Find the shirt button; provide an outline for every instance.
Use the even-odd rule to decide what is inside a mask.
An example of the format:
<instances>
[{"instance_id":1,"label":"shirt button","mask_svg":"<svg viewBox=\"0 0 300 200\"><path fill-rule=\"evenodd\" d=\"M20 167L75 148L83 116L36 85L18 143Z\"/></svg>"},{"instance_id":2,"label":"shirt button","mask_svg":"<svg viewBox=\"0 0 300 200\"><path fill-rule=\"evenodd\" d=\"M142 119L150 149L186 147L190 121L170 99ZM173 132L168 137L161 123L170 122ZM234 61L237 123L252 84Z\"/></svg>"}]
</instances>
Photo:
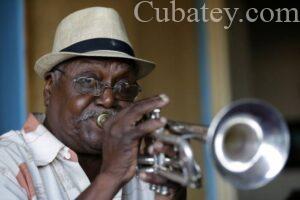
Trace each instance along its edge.
<instances>
[{"instance_id":1,"label":"shirt button","mask_svg":"<svg viewBox=\"0 0 300 200\"><path fill-rule=\"evenodd\" d=\"M64 158L69 160L71 158L71 154L69 153L69 149L66 147L64 147L63 152Z\"/></svg>"}]
</instances>

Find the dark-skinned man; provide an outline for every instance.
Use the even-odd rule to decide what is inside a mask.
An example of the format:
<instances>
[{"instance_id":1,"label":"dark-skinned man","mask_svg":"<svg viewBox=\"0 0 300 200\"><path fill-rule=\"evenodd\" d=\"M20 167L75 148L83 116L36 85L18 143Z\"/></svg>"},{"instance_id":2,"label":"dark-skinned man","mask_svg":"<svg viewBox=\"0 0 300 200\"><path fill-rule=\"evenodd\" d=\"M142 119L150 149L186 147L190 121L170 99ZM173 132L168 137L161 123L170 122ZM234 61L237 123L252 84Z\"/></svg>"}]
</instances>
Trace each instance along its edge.
<instances>
[{"instance_id":1,"label":"dark-skinned man","mask_svg":"<svg viewBox=\"0 0 300 200\"><path fill-rule=\"evenodd\" d=\"M1 199L92 199L107 200L111 199L138 200L159 199L163 200L174 199L185 199L185 188L154 174L144 173L137 173L137 161L141 139L157 129L163 127L166 122L166 118L141 120L147 114L156 108L161 108L168 104L169 100L167 96L163 94L143 100L135 101L141 89L136 81L151 72L154 67L153 63L135 57L122 22L116 11L109 8L95 7L81 10L71 14L61 21L57 29L52 52L45 55L36 62L35 70L45 81L44 91L45 115L36 115L30 114L23 128L19 131L11 131L2 135L0 143L0 166L1 172L0 185ZM169 194L165 196L156 194L149 189L149 183L168 186ZM149 152L167 152L166 148L160 142L149 147ZM108 113L110 117L101 126L97 125L97 116L104 113Z\"/></svg>"}]
</instances>

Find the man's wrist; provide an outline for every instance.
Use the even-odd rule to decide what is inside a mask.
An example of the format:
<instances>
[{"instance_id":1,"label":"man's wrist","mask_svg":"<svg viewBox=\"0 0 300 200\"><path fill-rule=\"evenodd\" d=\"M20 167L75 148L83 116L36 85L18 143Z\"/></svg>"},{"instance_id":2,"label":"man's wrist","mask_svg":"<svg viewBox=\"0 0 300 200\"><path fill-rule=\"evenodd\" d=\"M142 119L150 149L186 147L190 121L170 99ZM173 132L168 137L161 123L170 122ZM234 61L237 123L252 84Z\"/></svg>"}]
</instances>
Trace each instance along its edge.
<instances>
[{"instance_id":1,"label":"man's wrist","mask_svg":"<svg viewBox=\"0 0 300 200\"><path fill-rule=\"evenodd\" d=\"M110 174L106 173L101 173L96 177L95 182L95 184L100 188L116 188L116 194L119 190L123 185L123 183L120 178L118 178Z\"/></svg>"}]
</instances>

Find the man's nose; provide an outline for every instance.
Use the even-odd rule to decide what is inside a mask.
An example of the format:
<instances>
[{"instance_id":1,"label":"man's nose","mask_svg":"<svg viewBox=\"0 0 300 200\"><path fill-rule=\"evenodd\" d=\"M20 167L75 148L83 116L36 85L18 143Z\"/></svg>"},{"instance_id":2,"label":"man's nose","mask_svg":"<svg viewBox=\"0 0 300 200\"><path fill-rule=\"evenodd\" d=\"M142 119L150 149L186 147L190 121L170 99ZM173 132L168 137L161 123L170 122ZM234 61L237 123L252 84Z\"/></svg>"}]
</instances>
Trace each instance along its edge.
<instances>
[{"instance_id":1,"label":"man's nose","mask_svg":"<svg viewBox=\"0 0 300 200\"><path fill-rule=\"evenodd\" d=\"M102 94L98 98L97 96L95 101L96 105L102 106L106 108L110 108L114 105L115 101L114 95L112 89L113 88L106 88Z\"/></svg>"}]
</instances>

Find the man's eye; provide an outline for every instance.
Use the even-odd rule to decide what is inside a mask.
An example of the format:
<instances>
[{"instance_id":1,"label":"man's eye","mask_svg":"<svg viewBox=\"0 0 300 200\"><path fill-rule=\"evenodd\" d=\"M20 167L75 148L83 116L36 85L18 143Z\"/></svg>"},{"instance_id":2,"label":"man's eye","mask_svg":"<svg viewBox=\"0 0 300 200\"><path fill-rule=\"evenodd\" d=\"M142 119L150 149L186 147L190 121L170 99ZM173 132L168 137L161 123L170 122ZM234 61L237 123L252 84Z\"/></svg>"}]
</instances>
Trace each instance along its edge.
<instances>
[{"instance_id":1,"label":"man's eye","mask_svg":"<svg viewBox=\"0 0 300 200\"><path fill-rule=\"evenodd\" d=\"M117 83L114 88L114 91L118 98L124 100L130 100L128 101L134 100L134 99L138 94L141 91L139 86L136 84L130 84L127 82L121 81Z\"/></svg>"},{"instance_id":2,"label":"man's eye","mask_svg":"<svg viewBox=\"0 0 300 200\"><path fill-rule=\"evenodd\" d=\"M115 85L116 88L118 88L118 90L125 90L131 85L129 83L124 81L119 81L121 82L117 82Z\"/></svg>"},{"instance_id":3,"label":"man's eye","mask_svg":"<svg viewBox=\"0 0 300 200\"><path fill-rule=\"evenodd\" d=\"M97 80L93 79L95 78L87 77L83 77L78 79L78 83L81 87L86 88L95 88L97 85Z\"/></svg>"}]
</instances>

